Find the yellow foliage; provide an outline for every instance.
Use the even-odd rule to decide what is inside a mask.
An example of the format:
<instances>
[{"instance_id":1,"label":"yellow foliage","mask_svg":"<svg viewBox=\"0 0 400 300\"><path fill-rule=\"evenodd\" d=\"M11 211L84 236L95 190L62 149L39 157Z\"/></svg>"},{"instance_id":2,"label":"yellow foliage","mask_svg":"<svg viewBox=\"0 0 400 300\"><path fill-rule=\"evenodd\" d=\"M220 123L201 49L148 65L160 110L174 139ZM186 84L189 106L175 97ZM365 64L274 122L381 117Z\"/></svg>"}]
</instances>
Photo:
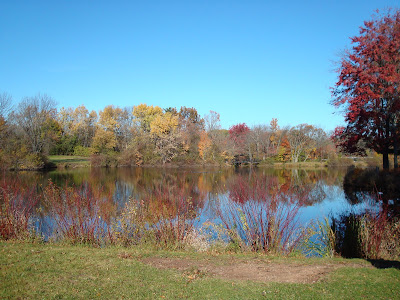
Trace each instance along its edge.
<instances>
[{"instance_id":1,"label":"yellow foliage","mask_svg":"<svg viewBox=\"0 0 400 300\"><path fill-rule=\"evenodd\" d=\"M164 113L166 114L160 114L155 116L155 118L151 121L150 126L150 132L155 135L158 136L166 135L170 133L175 131L178 125L179 120L177 115L174 115L169 112Z\"/></svg>"},{"instance_id":2,"label":"yellow foliage","mask_svg":"<svg viewBox=\"0 0 400 300\"><path fill-rule=\"evenodd\" d=\"M163 110L158 106L149 106L146 104L141 104L137 106L134 106L133 111L133 115L138 121L140 125L143 130L148 131L150 130L150 125L154 119L158 116L163 115Z\"/></svg>"},{"instance_id":3,"label":"yellow foliage","mask_svg":"<svg viewBox=\"0 0 400 300\"><path fill-rule=\"evenodd\" d=\"M99 120L99 124L103 126L108 130L113 130L118 129L121 125L118 121L119 116L123 113L122 109L118 107L114 107L113 105L109 105L104 108L104 110L99 112L99 116L100 116Z\"/></svg>"},{"instance_id":4,"label":"yellow foliage","mask_svg":"<svg viewBox=\"0 0 400 300\"><path fill-rule=\"evenodd\" d=\"M114 147L116 147L117 143L115 135L113 132L104 130L104 129L100 127L96 130L95 137L94 135L92 146L98 150L100 153L104 150L113 150Z\"/></svg>"},{"instance_id":5,"label":"yellow foliage","mask_svg":"<svg viewBox=\"0 0 400 300\"><path fill-rule=\"evenodd\" d=\"M207 132L203 131L201 132L200 133L200 139L198 145L198 149L200 157L204 160L205 160L207 152L211 149L212 143L211 139L208 136Z\"/></svg>"}]
</instances>

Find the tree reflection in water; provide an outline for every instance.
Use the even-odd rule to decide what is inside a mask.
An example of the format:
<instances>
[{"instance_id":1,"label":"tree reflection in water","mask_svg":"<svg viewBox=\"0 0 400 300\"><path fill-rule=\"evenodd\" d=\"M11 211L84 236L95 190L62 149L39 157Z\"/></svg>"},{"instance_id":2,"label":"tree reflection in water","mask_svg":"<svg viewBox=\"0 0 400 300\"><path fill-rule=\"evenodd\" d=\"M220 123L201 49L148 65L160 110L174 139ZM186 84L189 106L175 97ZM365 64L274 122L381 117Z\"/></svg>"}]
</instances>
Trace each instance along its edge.
<instances>
[{"instance_id":1,"label":"tree reflection in water","mask_svg":"<svg viewBox=\"0 0 400 300\"><path fill-rule=\"evenodd\" d=\"M358 209L340 215L333 220L332 224L332 228L335 232L336 240L336 251L345 257L361 257L375 259L397 259L400 254L400 239L399 241L400 228L399 224L400 174L399 170L386 170L349 168L344 178L343 187L347 201L353 206L357 205Z\"/></svg>"},{"instance_id":2,"label":"tree reflection in water","mask_svg":"<svg viewBox=\"0 0 400 300\"><path fill-rule=\"evenodd\" d=\"M368 169L350 168L347 172L344 179L343 187L346 197L350 204L354 205L355 204L365 203L369 205L379 204L381 202L392 216L399 216L400 210L400 170L385 170L381 171L378 169Z\"/></svg>"},{"instance_id":3,"label":"tree reflection in water","mask_svg":"<svg viewBox=\"0 0 400 300\"><path fill-rule=\"evenodd\" d=\"M220 208L217 201L226 196L233 203L244 205L249 202L260 203L271 202L270 209L275 212L283 205L302 207L312 206L326 199L329 187L340 188L342 175L341 171L281 169L228 169L201 169L179 168L164 169L150 168L121 168L115 169L97 168L75 170L59 170L46 173L27 172L18 174L19 184L29 186L35 185L44 189L50 178L55 185L63 187L72 186L77 187L81 186L90 187L102 200L97 202L100 206L98 210L94 210L109 225L113 219L120 217L128 202L133 199L144 206L142 212L148 214L145 218L151 224L161 224L160 220L176 221L180 218L184 218L186 222L200 226L204 221L216 222ZM38 217L48 222L51 217L48 203L41 203ZM187 228L183 226L179 233L180 237ZM4 173L3 178L10 177L10 173Z\"/></svg>"}]
</instances>

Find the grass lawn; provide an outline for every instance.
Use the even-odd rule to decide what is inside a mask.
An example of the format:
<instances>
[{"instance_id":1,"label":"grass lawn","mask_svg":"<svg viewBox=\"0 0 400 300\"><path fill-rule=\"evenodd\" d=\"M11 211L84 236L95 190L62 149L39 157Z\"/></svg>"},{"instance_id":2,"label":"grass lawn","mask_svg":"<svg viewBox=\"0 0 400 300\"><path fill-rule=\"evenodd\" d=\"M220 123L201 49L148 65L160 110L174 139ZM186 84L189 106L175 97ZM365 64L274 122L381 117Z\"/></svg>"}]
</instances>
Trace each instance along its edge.
<instances>
[{"instance_id":1,"label":"grass lawn","mask_svg":"<svg viewBox=\"0 0 400 300\"><path fill-rule=\"evenodd\" d=\"M199 254L191 252L172 252L158 251L135 248L124 248L110 247L101 249L90 247L55 244L36 244L20 242L2 242L0 244L0 298L61 299L114 299L118 298L139 299L252 299L278 298L285 299L345 299L372 298L399 299L400 291L400 270L396 268L380 269L372 267L370 263L363 260L279 258L251 254L245 255L221 255ZM335 267L333 271L323 276L316 283L284 283L226 279L206 273L198 273L192 268L186 270L171 268L157 268L145 262L156 258L181 259L196 261L207 261L217 266L228 264L234 260L239 260L243 263L250 263L256 258L291 267L306 265L316 267L325 264Z\"/></svg>"},{"instance_id":2,"label":"grass lawn","mask_svg":"<svg viewBox=\"0 0 400 300\"><path fill-rule=\"evenodd\" d=\"M90 164L90 159L87 157L76 156L56 155L51 155L49 156L48 157L49 161L57 165L61 164L80 165L85 165L85 166Z\"/></svg>"}]
</instances>

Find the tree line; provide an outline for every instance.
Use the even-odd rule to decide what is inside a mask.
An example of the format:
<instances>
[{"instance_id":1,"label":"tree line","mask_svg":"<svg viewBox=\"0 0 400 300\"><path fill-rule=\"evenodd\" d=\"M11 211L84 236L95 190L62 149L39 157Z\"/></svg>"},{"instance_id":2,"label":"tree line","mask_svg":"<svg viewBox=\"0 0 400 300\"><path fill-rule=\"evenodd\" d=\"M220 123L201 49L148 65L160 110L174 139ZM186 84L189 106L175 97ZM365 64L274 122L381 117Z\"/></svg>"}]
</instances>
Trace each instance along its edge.
<instances>
[{"instance_id":1,"label":"tree line","mask_svg":"<svg viewBox=\"0 0 400 300\"><path fill-rule=\"evenodd\" d=\"M291 127L280 127L276 118L268 124L261 124L250 127L243 123L236 124L228 129L221 129L220 115L212 110L202 118L195 108L182 107L179 109L171 107L165 108L144 104L131 107L121 107L110 105L99 111L90 111L84 106L57 109L55 100L44 94L24 98L18 105L12 107L12 97L3 92L0 96L0 163L3 168L20 169L33 169L45 167L47 155L71 155L91 157L94 165L151 165L171 163L188 164L213 164L232 163L240 159L244 162L254 163L265 162L295 162L315 160L324 160L335 154L335 147L329 136L323 129L307 124L302 124Z\"/></svg>"}]
</instances>

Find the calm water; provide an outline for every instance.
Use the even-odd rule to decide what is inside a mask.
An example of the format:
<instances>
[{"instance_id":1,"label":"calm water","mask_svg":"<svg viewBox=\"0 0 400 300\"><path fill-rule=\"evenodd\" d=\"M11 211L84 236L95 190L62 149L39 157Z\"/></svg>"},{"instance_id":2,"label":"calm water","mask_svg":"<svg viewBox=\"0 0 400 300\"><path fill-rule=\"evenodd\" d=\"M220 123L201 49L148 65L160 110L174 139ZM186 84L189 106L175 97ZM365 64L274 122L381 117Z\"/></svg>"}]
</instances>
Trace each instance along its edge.
<instances>
[{"instance_id":1,"label":"calm water","mask_svg":"<svg viewBox=\"0 0 400 300\"><path fill-rule=\"evenodd\" d=\"M300 207L299 219L302 224L307 224L310 220L339 215L352 210L357 210L359 205L351 204L343 189L343 183L347 169L324 169L318 170L257 168L253 169L215 169L171 168L167 169L153 168L121 168L115 169L87 168L85 169L59 170L44 173L40 172L24 172L3 174L3 178L17 178L26 185L36 185L40 188L46 186L49 180L60 186L78 186L89 183L93 188L98 190L110 200L103 204L102 211L106 210L111 215L118 215L124 207L129 198L148 201L163 194L176 195L190 199L196 214L198 225L208 221L214 222L216 218L215 211L216 207L227 201L234 201L238 203L244 203L248 201L265 201L272 198L278 199L289 204L297 203ZM43 220L47 220L45 210L42 214ZM46 231L45 226L41 230Z\"/></svg>"}]
</instances>

